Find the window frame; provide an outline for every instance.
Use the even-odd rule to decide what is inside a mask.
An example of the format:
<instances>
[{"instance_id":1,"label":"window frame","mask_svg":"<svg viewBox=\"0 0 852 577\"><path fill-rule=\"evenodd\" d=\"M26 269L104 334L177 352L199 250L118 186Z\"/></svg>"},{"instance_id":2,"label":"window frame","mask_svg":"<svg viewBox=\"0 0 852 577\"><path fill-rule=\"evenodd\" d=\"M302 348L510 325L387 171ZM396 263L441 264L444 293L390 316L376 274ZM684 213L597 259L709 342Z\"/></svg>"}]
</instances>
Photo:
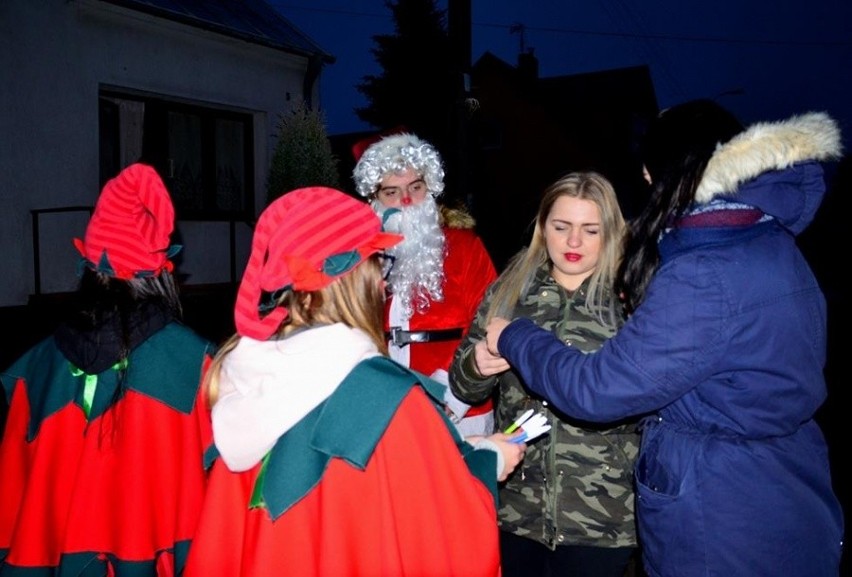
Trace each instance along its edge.
<instances>
[{"instance_id":1,"label":"window frame","mask_svg":"<svg viewBox=\"0 0 852 577\"><path fill-rule=\"evenodd\" d=\"M101 187L127 165L137 161L148 163L156 168L171 193L178 217L183 220L226 221L251 219L255 208L254 163L254 120L251 113L240 110L114 88L102 87L99 91L99 125L100 173ZM198 120L198 139L194 143L200 182L200 198L196 195L186 199L178 195L174 159L170 152L170 134L174 136L174 130L170 130L170 116L181 115ZM217 124L221 122L235 123L238 131L242 128L242 152L232 156L243 174L237 176L237 186L242 188L233 206L222 206L219 200L220 189L226 185L218 181L218 153L227 154L216 137ZM142 111L141 127L122 126L121 113L111 114L110 109L126 102L141 105ZM140 133L128 135L128 131Z\"/></svg>"}]
</instances>

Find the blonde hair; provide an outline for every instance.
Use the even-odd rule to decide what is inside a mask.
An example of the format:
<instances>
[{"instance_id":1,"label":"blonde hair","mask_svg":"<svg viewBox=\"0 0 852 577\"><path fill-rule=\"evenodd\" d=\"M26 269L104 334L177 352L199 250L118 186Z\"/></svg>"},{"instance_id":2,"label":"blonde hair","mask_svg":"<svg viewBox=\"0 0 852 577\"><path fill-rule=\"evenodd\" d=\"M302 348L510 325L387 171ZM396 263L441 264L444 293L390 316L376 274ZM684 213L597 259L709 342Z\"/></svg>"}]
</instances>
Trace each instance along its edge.
<instances>
[{"instance_id":1,"label":"blonde hair","mask_svg":"<svg viewBox=\"0 0 852 577\"><path fill-rule=\"evenodd\" d=\"M511 318L516 304L528 294L538 269L545 265L554 266L546 249L545 226L555 202L561 197L566 196L594 202L599 209L600 219L601 248L596 268L590 277L587 295L587 304L605 326L616 327L622 317L620 304L617 299L609 297L615 285L617 271L621 261L623 236L625 231L625 223L614 189L609 181L597 172L571 172L552 184L544 191L535 220L534 232L529 247L517 254L510 262L498 281L487 316L488 320L495 316Z\"/></svg>"},{"instance_id":2,"label":"blonde hair","mask_svg":"<svg viewBox=\"0 0 852 577\"><path fill-rule=\"evenodd\" d=\"M271 339L281 338L296 329L318 325L340 323L364 331L376 345L380 353L387 356L388 352L383 327L384 301L382 270L378 255L372 255L349 272L322 289L315 291L284 291L275 304L288 308L289 314ZM224 359L237 345L242 337L235 333L218 350L204 379L205 393L209 406L213 406L218 398L219 377Z\"/></svg>"}]
</instances>

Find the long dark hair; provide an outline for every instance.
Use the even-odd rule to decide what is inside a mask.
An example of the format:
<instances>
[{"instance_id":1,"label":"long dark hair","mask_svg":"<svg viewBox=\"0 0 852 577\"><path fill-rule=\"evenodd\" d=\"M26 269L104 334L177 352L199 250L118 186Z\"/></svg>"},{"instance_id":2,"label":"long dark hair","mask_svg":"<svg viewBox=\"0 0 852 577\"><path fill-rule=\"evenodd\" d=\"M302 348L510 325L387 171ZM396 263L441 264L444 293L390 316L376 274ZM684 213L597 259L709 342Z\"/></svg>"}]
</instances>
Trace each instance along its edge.
<instances>
[{"instance_id":1,"label":"long dark hair","mask_svg":"<svg viewBox=\"0 0 852 577\"><path fill-rule=\"evenodd\" d=\"M624 257L618 276L618 288L624 299L628 312L632 312L644 299L646 289L659 264L658 240L665 228L692 205L695 193L708 162L719 145L723 144L743 130L742 124L729 112L712 100L695 100L672 107L661 112L648 127L641 146L642 161L651 179L651 192L649 201L642 213L630 223L625 241Z\"/></svg>"},{"instance_id":2,"label":"long dark hair","mask_svg":"<svg viewBox=\"0 0 852 577\"><path fill-rule=\"evenodd\" d=\"M126 391L126 361L134 347L172 320L181 320L182 309L175 279L169 271L163 271L156 276L122 280L85 268L82 273L78 289L74 294L63 320L55 334L57 346L74 366L92 374L99 373L115 362L117 385L108 404L108 411L114 415L110 426L105 419L99 419L100 441L108 434L115 435L118 429L118 401Z\"/></svg>"},{"instance_id":3,"label":"long dark hair","mask_svg":"<svg viewBox=\"0 0 852 577\"><path fill-rule=\"evenodd\" d=\"M121 324L125 325L129 316L139 312L141 308L152 305L162 310L179 321L182 316L182 308L175 279L169 271L162 271L159 275L128 280L115 279L104 274L85 268L82 273L78 288L72 300L71 312L66 319L67 323L79 330L91 330L100 326L108 319L115 316L122 319Z\"/></svg>"}]
</instances>

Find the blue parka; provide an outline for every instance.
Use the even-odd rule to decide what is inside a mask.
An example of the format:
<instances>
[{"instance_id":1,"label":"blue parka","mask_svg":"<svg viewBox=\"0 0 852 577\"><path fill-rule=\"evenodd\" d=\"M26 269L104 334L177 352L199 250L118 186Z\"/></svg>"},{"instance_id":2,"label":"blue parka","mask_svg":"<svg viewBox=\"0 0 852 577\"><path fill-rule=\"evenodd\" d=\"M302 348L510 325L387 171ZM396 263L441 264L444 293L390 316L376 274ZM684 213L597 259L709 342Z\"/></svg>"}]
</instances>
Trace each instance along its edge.
<instances>
[{"instance_id":1,"label":"blue parka","mask_svg":"<svg viewBox=\"0 0 852 577\"><path fill-rule=\"evenodd\" d=\"M573 350L525 319L514 320L503 332L498 343L499 352L520 372L529 386L573 417L605 422L645 413L641 454L636 466L637 516L645 570L652 577L766 576L837 576L843 536L843 512L832 489L826 443L813 415L825 399L826 303L817 282L794 239L812 220L826 190L820 161L840 154L840 136L834 120L818 112L781 122L752 126L715 152L696 194L699 205L721 200L755 207L769 216L749 225L672 228L660 241L661 264L648 288L645 299L618 334L592 355Z\"/></svg>"}]
</instances>

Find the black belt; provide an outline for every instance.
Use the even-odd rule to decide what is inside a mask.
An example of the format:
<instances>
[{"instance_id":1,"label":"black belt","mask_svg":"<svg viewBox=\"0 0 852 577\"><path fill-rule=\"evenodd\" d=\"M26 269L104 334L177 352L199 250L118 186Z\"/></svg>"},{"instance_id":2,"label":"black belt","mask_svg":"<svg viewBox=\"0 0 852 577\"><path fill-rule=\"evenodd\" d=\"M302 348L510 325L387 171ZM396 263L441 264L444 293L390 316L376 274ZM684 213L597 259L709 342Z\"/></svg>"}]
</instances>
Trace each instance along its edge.
<instances>
[{"instance_id":1,"label":"black belt","mask_svg":"<svg viewBox=\"0 0 852 577\"><path fill-rule=\"evenodd\" d=\"M403 330L399 327L391 327L391 330L386 334L386 338L399 348L412 343L422 343L453 340L460 339L463 335L463 329L459 328L425 331L407 331Z\"/></svg>"}]
</instances>

